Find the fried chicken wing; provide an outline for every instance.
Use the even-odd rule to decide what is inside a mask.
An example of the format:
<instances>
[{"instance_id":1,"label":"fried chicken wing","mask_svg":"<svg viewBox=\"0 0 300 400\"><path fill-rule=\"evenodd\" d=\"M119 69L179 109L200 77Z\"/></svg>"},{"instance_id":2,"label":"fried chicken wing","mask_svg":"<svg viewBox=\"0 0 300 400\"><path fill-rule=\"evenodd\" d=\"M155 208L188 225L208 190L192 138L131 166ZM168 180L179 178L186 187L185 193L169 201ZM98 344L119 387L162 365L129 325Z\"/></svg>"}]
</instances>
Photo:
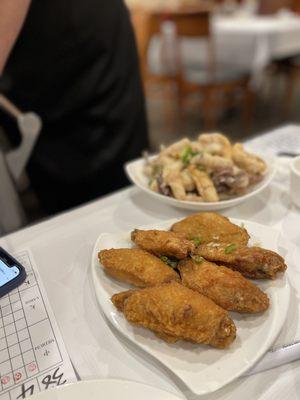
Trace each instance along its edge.
<instances>
[{"instance_id":1,"label":"fried chicken wing","mask_svg":"<svg viewBox=\"0 0 300 400\"><path fill-rule=\"evenodd\" d=\"M180 279L177 273L158 258L151 254L141 249L131 249L125 248L123 249L112 249L100 251L98 255L100 262L108 273L116 279L132 284L139 287L146 287L172 281L172 280L179 281Z\"/></svg>"},{"instance_id":2,"label":"fried chicken wing","mask_svg":"<svg viewBox=\"0 0 300 400\"><path fill-rule=\"evenodd\" d=\"M130 323L150 329L158 336L169 343L173 343L181 339L203 344L208 344L214 347L221 348L226 348L232 343L236 335L236 328L227 311L218 306L211 300L206 297L175 282L141 290L120 293L113 296L111 300L118 309L123 312L126 318Z\"/></svg>"},{"instance_id":3,"label":"fried chicken wing","mask_svg":"<svg viewBox=\"0 0 300 400\"><path fill-rule=\"evenodd\" d=\"M229 219L221 215L211 212L202 212L204 213L194 214L174 224L170 229L174 232L183 234L188 240L196 237L200 239L201 243L208 243L212 242L225 243L229 244L234 243L246 245L249 239L249 236L245 228L240 227L230 222Z\"/></svg>"},{"instance_id":4,"label":"fried chicken wing","mask_svg":"<svg viewBox=\"0 0 300 400\"><path fill-rule=\"evenodd\" d=\"M195 249L195 244L189 240L185 239L183 235L167 231L153 230L139 230L135 229L131 234L131 238L134 243L139 247L156 255L160 256L162 255L170 257L174 257L178 259L183 259L187 257L189 253L193 252Z\"/></svg>"},{"instance_id":5,"label":"fried chicken wing","mask_svg":"<svg viewBox=\"0 0 300 400\"><path fill-rule=\"evenodd\" d=\"M276 277L277 273L285 271L287 267L282 257L275 252L258 247L249 247L238 245L234 243L228 245L215 243L209 243L207 244L201 245L196 249L196 253L201 256L210 261L216 262L238 271L246 277L256 279L275 279Z\"/></svg>"},{"instance_id":6,"label":"fried chicken wing","mask_svg":"<svg viewBox=\"0 0 300 400\"><path fill-rule=\"evenodd\" d=\"M221 307L227 310L231 311L251 313L256 313L264 311L269 307L269 301L268 296L255 285L242 276L239 272L235 271L223 266L219 266L204 259L196 259L187 259L180 262L178 266L182 281L182 284L199 293L208 297Z\"/></svg>"}]
</instances>

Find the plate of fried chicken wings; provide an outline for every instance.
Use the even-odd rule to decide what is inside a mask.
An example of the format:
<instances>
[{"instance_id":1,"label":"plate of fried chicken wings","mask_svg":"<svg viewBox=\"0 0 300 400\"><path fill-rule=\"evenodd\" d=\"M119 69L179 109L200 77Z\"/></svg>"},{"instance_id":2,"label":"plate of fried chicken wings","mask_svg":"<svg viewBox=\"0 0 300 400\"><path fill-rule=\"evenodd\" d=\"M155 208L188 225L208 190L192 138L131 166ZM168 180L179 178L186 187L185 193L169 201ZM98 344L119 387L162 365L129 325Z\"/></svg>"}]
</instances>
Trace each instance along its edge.
<instances>
[{"instance_id":1,"label":"plate of fried chicken wings","mask_svg":"<svg viewBox=\"0 0 300 400\"><path fill-rule=\"evenodd\" d=\"M262 156L252 153L250 149L239 143L233 144L225 135L217 133L200 134L196 140L184 138L167 147L163 147L159 153L150 157L148 156L128 162L124 167L127 175L131 182L148 194L160 201L176 207L200 211L214 211L224 209L241 203L258 194L268 186L276 173L275 162L271 156Z\"/></svg>"},{"instance_id":2,"label":"plate of fried chicken wings","mask_svg":"<svg viewBox=\"0 0 300 400\"><path fill-rule=\"evenodd\" d=\"M284 323L288 308L290 291L285 271L287 267L284 260L279 254L278 232L272 228L247 221L227 218L213 212L203 212L183 219L164 222L120 234L101 234L95 244L92 259L92 275L97 299L105 315L118 331L140 348L172 371L194 393L199 395L215 391L237 378L253 366L273 344Z\"/></svg>"}]
</instances>

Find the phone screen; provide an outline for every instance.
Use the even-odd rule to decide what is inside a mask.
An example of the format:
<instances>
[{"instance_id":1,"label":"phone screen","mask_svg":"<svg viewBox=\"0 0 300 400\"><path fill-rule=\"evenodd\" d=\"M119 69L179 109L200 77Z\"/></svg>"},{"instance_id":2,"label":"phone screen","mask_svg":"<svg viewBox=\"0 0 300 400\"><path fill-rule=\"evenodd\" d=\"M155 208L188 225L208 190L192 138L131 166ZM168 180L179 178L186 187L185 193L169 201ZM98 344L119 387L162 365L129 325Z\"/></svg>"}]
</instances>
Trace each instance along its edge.
<instances>
[{"instance_id":1,"label":"phone screen","mask_svg":"<svg viewBox=\"0 0 300 400\"><path fill-rule=\"evenodd\" d=\"M16 266L8 266L4 261L0 259L0 287L4 286L6 284L16 278L20 273L20 271L18 267Z\"/></svg>"}]
</instances>

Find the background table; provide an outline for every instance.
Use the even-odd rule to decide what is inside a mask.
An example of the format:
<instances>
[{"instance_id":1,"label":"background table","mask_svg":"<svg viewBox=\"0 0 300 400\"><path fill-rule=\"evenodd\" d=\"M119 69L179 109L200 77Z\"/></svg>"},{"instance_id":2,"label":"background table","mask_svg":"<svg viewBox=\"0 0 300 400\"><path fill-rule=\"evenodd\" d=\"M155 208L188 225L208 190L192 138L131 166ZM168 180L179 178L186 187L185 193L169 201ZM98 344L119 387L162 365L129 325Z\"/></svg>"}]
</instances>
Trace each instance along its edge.
<instances>
[{"instance_id":1,"label":"background table","mask_svg":"<svg viewBox=\"0 0 300 400\"><path fill-rule=\"evenodd\" d=\"M267 17L257 16L213 16L211 25L215 48L215 54L217 63L229 68L235 67L251 73L253 84L258 87L262 82L263 74L265 69L272 61L294 56L300 55L300 17L292 15L281 16L275 15ZM206 44L202 41L198 39L191 39L187 38L182 41L183 60L186 65L196 65L205 63L206 59ZM153 73L158 73L162 69L160 65L160 40L155 37L151 44L149 54L149 65Z\"/></svg>"},{"instance_id":2,"label":"background table","mask_svg":"<svg viewBox=\"0 0 300 400\"><path fill-rule=\"evenodd\" d=\"M108 377L129 379L153 385L189 398L193 397L171 373L120 336L105 319L96 301L91 283L90 268L91 254L95 240L101 232L117 232L130 230L138 226L187 215L186 211L172 208L155 201L137 189L131 187L112 195L39 224L2 238L0 244L13 252L27 247L31 249L44 283L71 359L81 379ZM281 160L276 178L271 187L250 202L225 211L224 215L247 219L279 228L283 236L298 244L298 248L294 248L294 260L300 260L300 210L291 205L288 189L288 160ZM239 379L214 394L200 398L206 400L228 399L233 400L273 399L298 399L300 391L300 360L293 363L245 378ZM300 139L300 127L290 126L254 140L252 144L262 150L265 145L269 148L270 136L274 144L279 137L279 146L282 142L281 137ZM300 273L300 264L298 269L293 273ZM295 142L292 147L296 150Z\"/></svg>"},{"instance_id":3,"label":"background table","mask_svg":"<svg viewBox=\"0 0 300 400\"><path fill-rule=\"evenodd\" d=\"M213 30L216 42L217 52L219 59L222 63L231 63L233 59L237 65L246 69L249 68L255 81L260 84L261 78L261 74L267 65L276 60L288 57L300 55L300 17L287 15L280 16L274 15L275 16L263 17L253 16L236 18L232 17L218 17L213 20Z\"/></svg>"}]
</instances>

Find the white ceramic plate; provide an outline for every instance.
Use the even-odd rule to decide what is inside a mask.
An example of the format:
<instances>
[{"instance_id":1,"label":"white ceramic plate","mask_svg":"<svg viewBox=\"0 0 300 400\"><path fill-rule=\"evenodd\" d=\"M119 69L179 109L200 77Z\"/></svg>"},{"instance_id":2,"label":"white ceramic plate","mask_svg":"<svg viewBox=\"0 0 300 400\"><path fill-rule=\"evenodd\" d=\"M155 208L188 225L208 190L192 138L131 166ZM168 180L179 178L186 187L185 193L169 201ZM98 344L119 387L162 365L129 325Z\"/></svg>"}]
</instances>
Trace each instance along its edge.
<instances>
[{"instance_id":1,"label":"white ceramic plate","mask_svg":"<svg viewBox=\"0 0 300 400\"><path fill-rule=\"evenodd\" d=\"M151 400L180 400L180 398L170 393L151 386L130 381L113 379L98 380L83 381L73 384L62 386L56 389L53 389L42 392L37 395L30 397L33 400L100 400Z\"/></svg>"},{"instance_id":2,"label":"white ceramic plate","mask_svg":"<svg viewBox=\"0 0 300 400\"><path fill-rule=\"evenodd\" d=\"M237 338L228 350L220 350L201 345L194 344L182 341L171 345L166 343L155 336L152 332L141 327L136 327L128 323L122 313L118 312L110 301L111 295L129 289L128 285L113 279L107 275L99 264L97 254L102 249L112 248L131 247L130 232L122 234L102 234L95 243L92 259L92 273L95 290L98 301L103 311L107 317L120 332L135 344L158 360L182 380L191 391L198 395L213 392L237 378L253 366L273 344L282 327L287 314L290 292L288 281L285 274L274 281L262 281L258 283L269 295L271 302L271 307L267 312L261 315L252 315L231 313L237 327ZM237 225L243 222L251 237L252 243L260 242L261 246L278 252L278 232L270 227L250 222L232 219ZM177 220L173 220L156 225L147 226L148 229L168 229Z\"/></svg>"},{"instance_id":3,"label":"white ceramic plate","mask_svg":"<svg viewBox=\"0 0 300 400\"><path fill-rule=\"evenodd\" d=\"M241 196L230 199L217 202L197 202L177 200L177 199L160 194L151 190L148 185L148 180L143 171L145 162L142 158L126 163L124 167L126 173L131 182L150 195L160 201L175 207L192 210L205 211L215 211L231 207L246 201L259 193L269 185L274 176L276 171L275 166L275 162L272 157L264 158L268 166L267 170L262 181L250 187L249 192ZM155 155L149 159L156 157Z\"/></svg>"}]
</instances>

